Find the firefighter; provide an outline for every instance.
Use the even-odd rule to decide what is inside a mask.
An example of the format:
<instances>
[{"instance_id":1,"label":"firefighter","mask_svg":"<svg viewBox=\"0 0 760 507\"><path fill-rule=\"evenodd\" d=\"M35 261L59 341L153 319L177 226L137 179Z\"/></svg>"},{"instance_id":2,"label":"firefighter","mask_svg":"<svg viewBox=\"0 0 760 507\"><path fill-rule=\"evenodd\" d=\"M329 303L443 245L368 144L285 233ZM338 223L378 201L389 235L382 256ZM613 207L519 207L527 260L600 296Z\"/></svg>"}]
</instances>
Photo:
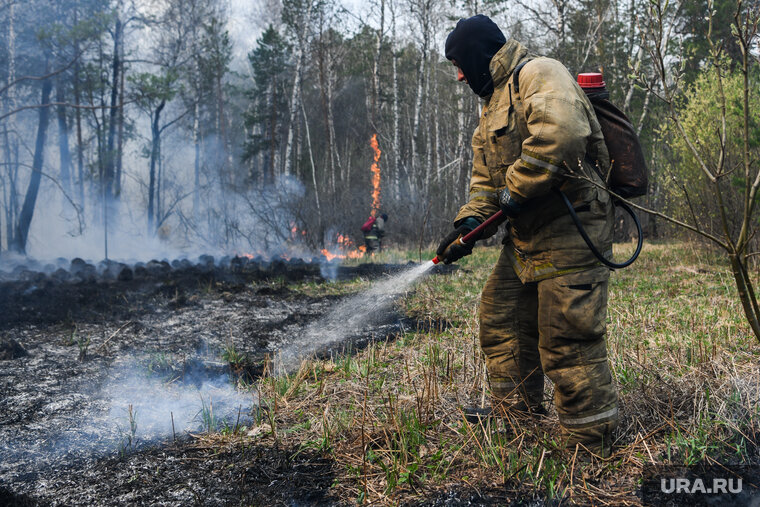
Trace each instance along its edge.
<instances>
[{"instance_id":1,"label":"firefighter","mask_svg":"<svg viewBox=\"0 0 760 507\"><path fill-rule=\"evenodd\" d=\"M385 234L385 224L388 220L388 216L385 212L376 217L372 217L361 227L364 235L366 250L368 253L376 251L382 251L382 240Z\"/></svg>"},{"instance_id":2,"label":"firefighter","mask_svg":"<svg viewBox=\"0 0 760 507\"><path fill-rule=\"evenodd\" d=\"M566 444L571 448L586 449L598 455L609 456L612 432L618 421L617 394L608 363L605 339L609 270L600 264L585 244L557 191L561 190L569 198L593 242L609 257L611 253L614 211L609 194L583 179L568 177L579 170L600 180L593 166L609 168L609 156L593 107L566 68L557 60L533 55L517 41L506 39L496 24L483 14L459 21L446 40L445 55L456 67L458 80L466 82L475 94L486 100L472 140L473 154L469 199L454 219L454 230L441 242L436 254L447 264L471 253L472 247L455 242L501 208L509 218L501 254L482 291L479 313L480 339L490 379L492 410L543 415L544 375L554 383L554 401ZM481 239L495 234L498 226L485 231Z\"/></svg>"}]
</instances>

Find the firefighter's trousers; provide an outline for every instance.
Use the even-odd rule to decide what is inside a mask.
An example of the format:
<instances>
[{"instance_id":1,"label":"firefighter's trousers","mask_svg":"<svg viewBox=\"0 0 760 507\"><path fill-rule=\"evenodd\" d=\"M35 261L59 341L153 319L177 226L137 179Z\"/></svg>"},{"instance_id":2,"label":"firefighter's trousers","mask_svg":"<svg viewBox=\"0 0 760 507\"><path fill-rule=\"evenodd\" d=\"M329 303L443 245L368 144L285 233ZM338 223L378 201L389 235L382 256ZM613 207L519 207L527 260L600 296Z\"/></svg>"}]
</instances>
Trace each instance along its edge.
<instances>
[{"instance_id":1,"label":"firefighter's trousers","mask_svg":"<svg viewBox=\"0 0 760 507\"><path fill-rule=\"evenodd\" d=\"M608 364L605 337L609 270L603 266L531 283L523 284L515 273L505 249L501 255L483 290L480 308L480 343L485 356L494 400L500 403L527 403L529 407L536 408L543 402L544 373L555 384L554 401L569 447L580 443L595 452L609 450L611 434L618 421L617 395Z\"/></svg>"}]
</instances>

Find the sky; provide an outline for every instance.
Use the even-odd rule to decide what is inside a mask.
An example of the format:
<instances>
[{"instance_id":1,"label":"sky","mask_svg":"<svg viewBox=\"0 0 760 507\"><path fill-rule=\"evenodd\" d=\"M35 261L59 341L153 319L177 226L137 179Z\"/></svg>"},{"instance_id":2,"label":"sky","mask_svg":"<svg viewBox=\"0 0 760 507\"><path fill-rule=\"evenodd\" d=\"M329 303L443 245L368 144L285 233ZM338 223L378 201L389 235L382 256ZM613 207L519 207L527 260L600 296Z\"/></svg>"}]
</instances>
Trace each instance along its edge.
<instances>
[{"instance_id":1,"label":"sky","mask_svg":"<svg viewBox=\"0 0 760 507\"><path fill-rule=\"evenodd\" d=\"M277 23L280 14L277 8L278 0L224 0L230 14L228 28L233 44L234 55L233 68L239 71L247 69L246 56L254 46L263 29L270 23ZM368 0L341 0L341 4L350 13L342 20L345 27L349 30L358 30L361 23L360 19L372 26L379 24L378 16L367 16L367 11L370 7ZM397 27L398 36L404 36L407 32L401 27ZM440 39L436 43L443 46L443 34L439 34ZM386 10L386 24L389 14ZM488 14L488 9L483 9L484 13Z\"/></svg>"},{"instance_id":2,"label":"sky","mask_svg":"<svg viewBox=\"0 0 760 507\"><path fill-rule=\"evenodd\" d=\"M228 25L228 29L233 42L234 56L234 60L238 66L245 61L246 55L255 45L256 40L260 34L266 21L263 17L257 16L262 9L262 0L228 0L229 3L228 8L230 13Z\"/></svg>"}]
</instances>

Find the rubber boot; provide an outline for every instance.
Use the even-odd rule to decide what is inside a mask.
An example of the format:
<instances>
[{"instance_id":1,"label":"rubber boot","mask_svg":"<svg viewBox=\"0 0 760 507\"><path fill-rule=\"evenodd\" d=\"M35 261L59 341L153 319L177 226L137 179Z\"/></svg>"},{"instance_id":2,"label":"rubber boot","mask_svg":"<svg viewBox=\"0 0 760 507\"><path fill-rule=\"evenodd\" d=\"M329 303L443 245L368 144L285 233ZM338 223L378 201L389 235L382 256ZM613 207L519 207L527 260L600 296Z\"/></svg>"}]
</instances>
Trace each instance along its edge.
<instances>
[{"instance_id":1,"label":"rubber boot","mask_svg":"<svg viewBox=\"0 0 760 507\"><path fill-rule=\"evenodd\" d=\"M567 441L566 448L575 454L577 459L583 462L590 462L594 457L601 458L608 458L612 452L613 431L617 425L617 419L605 423L584 428L579 428L569 429L563 426L563 432L567 437Z\"/></svg>"},{"instance_id":2,"label":"rubber boot","mask_svg":"<svg viewBox=\"0 0 760 507\"><path fill-rule=\"evenodd\" d=\"M547 412L542 403L535 403L529 404L522 400L509 399L499 398L492 398L490 407L465 407L464 412L466 420L473 424L477 424L488 419L495 418L503 418L534 419L539 420L546 416Z\"/></svg>"}]
</instances>

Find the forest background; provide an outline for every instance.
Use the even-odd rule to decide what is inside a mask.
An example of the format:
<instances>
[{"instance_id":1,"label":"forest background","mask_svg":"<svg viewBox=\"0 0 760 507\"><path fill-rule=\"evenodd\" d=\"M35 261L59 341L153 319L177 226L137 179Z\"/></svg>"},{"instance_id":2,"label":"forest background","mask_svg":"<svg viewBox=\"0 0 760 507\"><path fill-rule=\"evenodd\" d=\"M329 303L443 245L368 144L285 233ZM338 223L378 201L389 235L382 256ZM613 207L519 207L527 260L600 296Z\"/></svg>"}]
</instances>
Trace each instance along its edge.
<instances>
[{"instance_id":1,"label":"forest background","mask_svg":"<svg viewBox=\"0 0 760 507\"><path fill-rule=\"evenodd\" d=\"M310 257L323 249L347 255L362 243L359 227L371 213L389 213L389 242L404 247L431 244L448 231L457 209L467 198L471 155L470 140L482 102L456 79L453 67L443 56L443 40L459 18L483 12L534 52L560 59L572 73L602 71L613 101L630 117L641 137L650 170L650 190L642 205L696 224L708 232L721 229L720 208L694 158L695 148L674 132L671 109L663 101L662 75L677 83L675 110L698 152L710 150L720 139L719 85L726 97L729 131L725 162L728 171L742 163L739 129L742 93L741 50L730 30L738 6L735 0L668 2L641 0L564 0L520 1L375 0L361 3L332 0L262 0L249 4L232 0L0 0L0 258L26 253L38 258L69 257L135 259L208 253L243 253ZM646 235L668 238L681 233L666 221L646 220ZM760 121L752 114L749 127L751 156L760 154ZM750 70L750 104L757 104L758 74L756 64ZM725 178L729 199L741 206L741 186ZM721 82L715 79L714 45L721 45ZM666 58L653 59L653 43ZM738 5L747 11L759 8L752 2Z\"/></svg>"}]
</instances>

